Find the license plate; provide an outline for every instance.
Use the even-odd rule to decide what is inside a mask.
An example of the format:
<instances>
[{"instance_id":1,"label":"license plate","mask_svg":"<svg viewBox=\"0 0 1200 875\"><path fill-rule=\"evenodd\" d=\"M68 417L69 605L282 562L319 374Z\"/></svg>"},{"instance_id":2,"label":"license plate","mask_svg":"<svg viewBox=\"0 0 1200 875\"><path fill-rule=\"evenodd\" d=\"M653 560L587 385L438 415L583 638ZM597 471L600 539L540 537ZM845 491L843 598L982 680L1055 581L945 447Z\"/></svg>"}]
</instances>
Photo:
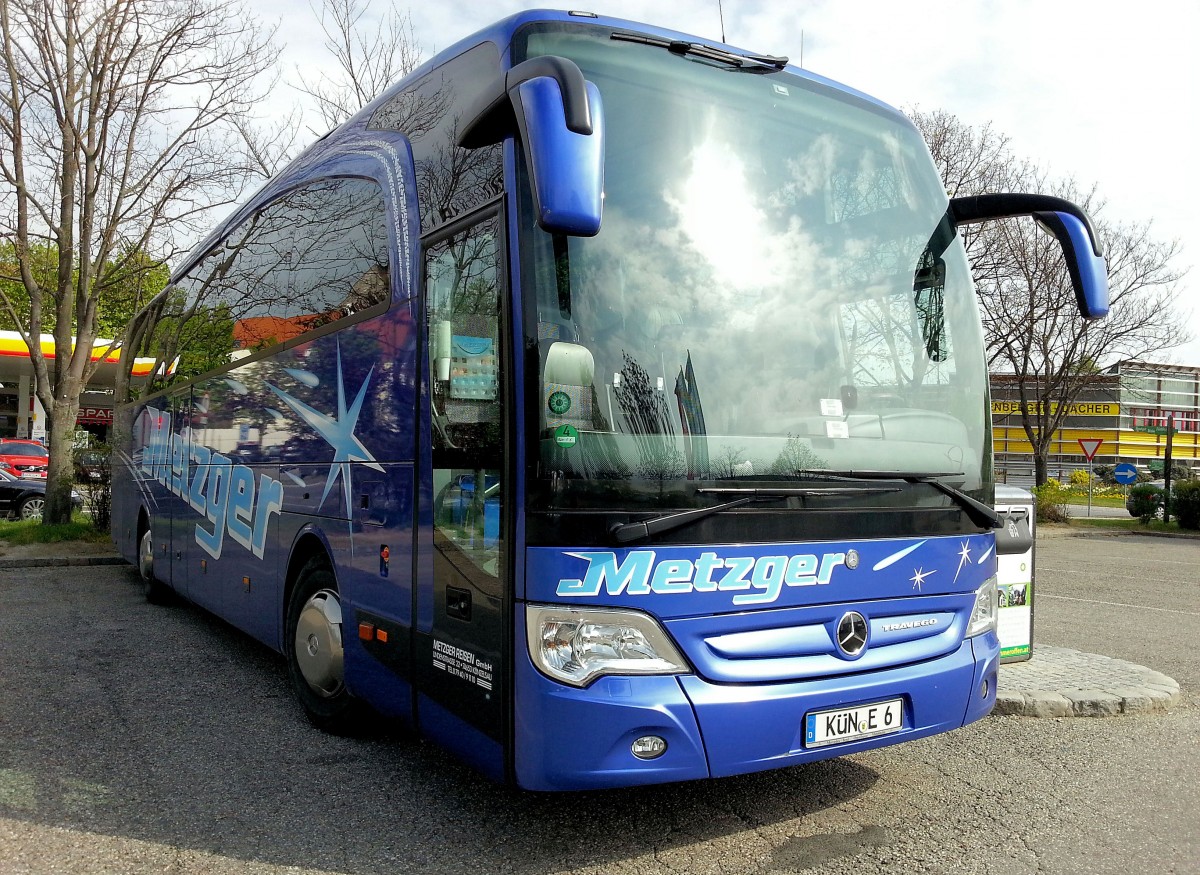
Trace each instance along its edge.
<instances>
[{"instance_id":1,"label":"license plate","mask_svg":"<svg viewBox=\"0 0 1200 875\"><path fill-rule=\"evenodd\" d=\"M897 732L902 729L903 706L901 698L882 702L848 708L807 713L805 720L805 747L817 747L842 742L864 739Z\"/></svg>"}]
</instances>

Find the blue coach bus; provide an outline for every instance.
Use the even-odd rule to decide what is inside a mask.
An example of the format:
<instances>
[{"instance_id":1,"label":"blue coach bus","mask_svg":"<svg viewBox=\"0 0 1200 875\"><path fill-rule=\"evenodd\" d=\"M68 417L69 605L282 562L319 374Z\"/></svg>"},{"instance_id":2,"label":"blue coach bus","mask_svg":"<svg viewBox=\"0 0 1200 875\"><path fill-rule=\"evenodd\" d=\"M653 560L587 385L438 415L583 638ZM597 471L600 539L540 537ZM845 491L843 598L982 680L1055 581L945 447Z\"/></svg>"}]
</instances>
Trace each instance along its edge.
<instances>
[{"instance_id":1,"label":"blue coach bus","mask_svg":"<svg viewBox=\"0 0 1200 875\"><path fill-rule=\"evenodd\" d=\"M947 731L986 716L994 701L998 666L995 517L987 373L979 314L959 225L1030 215L1061 242L1083 317L1101 318L1109 305L1104 261L1087 216L1066 200L1010 193L948 200L923 140L902 114L862 94L786 64L788 60L589 13L522 12L441 53L305 152L199 244L171 277L163 325L192 324L219 366L122 408L124 472L114 492L114 537L154 601L173 590L285 655L297 699L313 723L336 732L369 709L407 722L495 779L538 790L608 787L731 775L827 758Z\"/></svg>"}]
</instances>

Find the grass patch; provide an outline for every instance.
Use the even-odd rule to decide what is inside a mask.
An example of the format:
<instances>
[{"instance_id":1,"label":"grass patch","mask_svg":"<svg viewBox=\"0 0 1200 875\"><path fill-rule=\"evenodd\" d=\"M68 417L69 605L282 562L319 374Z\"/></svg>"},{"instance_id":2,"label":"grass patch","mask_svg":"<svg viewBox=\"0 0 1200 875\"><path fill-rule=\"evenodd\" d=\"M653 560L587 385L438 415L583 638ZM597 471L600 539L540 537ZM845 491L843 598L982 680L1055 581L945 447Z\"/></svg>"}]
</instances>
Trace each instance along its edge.
<instances>
[{"instance_id":1,"label":"grass patch","mask_svg":"<svg viewBox=\"0 0 1200 875\"><path fill-rule=\"evenodd\" d=\"M1148 530L1152 528L1141 523L1139 519L1131 517L1125 518L1074 517L1070 521L1071 526L1082 526L1112 530L1125 530L1129 531ZM1169 528L1178 529L1173 523ZM1161 523L1156 524L1161 527Z\"/></svg>"},{"instance_id":2,"label":"grass patch","mask_svg":"<svg viewBox=\"0 0 1200 875\"><path fill-rule=\"evenodd\" d=\"M110 540L109 533L97 530L88 519L80 514L76 514L70 523L51 525L45 525L37 521L20 521L0 520L0 540L15 545L41 543L53 543L77 541L93 543L102 543Z\"/></svg>"},{"instance_id":3,"label":"grass patch","mask_svg":"<svg viewBox=\"0 0 1200 875\"><path fill-rule=\"evenodd\" d=\"M1200 533L1182 529L1173 518L1171 522L1165 523L1158 520L1152 520L1144 525L1138 518L1103 518L1071 517L1070 526L1090 527L1112 531L1118 530L1125 531L1155 532L1185 534L1197 537Z\"/></svg>"},{"instance_id":4,"label":"grass patch","mask_svg":"<svg viewBox=\"0 0 1200 875\"><path fill-rule=\"evenodd\" d=\"M1126 499L1124 495L1102 495L1094 494L1091 502L1093 507L1125 508L1126 504ZM1086 491L1064 490L1065 503L1075 505L1084 506L1088 505L1088 495Z\"/></svg>"}]
</instances>

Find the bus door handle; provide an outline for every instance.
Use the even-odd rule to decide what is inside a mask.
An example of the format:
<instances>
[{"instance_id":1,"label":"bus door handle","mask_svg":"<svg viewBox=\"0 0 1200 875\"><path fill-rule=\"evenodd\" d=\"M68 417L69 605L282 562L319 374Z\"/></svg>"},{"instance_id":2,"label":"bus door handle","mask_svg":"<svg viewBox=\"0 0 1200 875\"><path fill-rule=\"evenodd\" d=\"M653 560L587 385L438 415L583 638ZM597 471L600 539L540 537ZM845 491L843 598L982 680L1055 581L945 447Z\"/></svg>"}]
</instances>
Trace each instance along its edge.
<instances>
[{"instance_id":1,"label":"bus door handle","mask_svg":"<svg viewBox=\"0 0 1200 875\"><path fill-rule=\"evenodd\" d=\"M471 620L472 604L472 598L470 590L455 587L447 585L446 592L446 609L448 616L467 621Z\"/></svg>"}]
</instances>

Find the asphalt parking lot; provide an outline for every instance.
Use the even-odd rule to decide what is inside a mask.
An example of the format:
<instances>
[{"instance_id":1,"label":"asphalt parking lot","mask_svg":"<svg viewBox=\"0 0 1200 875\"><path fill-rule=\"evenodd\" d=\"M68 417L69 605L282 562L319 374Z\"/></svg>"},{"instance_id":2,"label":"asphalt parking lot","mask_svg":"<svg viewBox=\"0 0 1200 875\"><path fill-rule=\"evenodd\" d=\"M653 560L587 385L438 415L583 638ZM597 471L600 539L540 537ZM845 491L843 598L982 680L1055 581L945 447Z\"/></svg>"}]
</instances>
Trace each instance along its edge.
<instances>
[{"instance_id":1,"label":"asphalt parking lot","mask_svg":"<svg viewBox=\"0 0 1200 875\"><path fill-rule=\"evenodd\" d=\"M1039 537L1035 642L1110 655L1151 667L1179 680L1182 701L1168 712L1107 718L992 717L948 735L814 765L719 781L599 793L534 795L490 785L431 745L386 732L360 739L331 738L309 727L290 698L282 660L252 641L185 603L155 608L140 599L131 570L121 566L11 569L0 576L0 873L505 873L1048 872L1200 872L1200 709L1196 704L1200 681L1200 542L1135 537Z\"/></svg>"}]
</instances>

